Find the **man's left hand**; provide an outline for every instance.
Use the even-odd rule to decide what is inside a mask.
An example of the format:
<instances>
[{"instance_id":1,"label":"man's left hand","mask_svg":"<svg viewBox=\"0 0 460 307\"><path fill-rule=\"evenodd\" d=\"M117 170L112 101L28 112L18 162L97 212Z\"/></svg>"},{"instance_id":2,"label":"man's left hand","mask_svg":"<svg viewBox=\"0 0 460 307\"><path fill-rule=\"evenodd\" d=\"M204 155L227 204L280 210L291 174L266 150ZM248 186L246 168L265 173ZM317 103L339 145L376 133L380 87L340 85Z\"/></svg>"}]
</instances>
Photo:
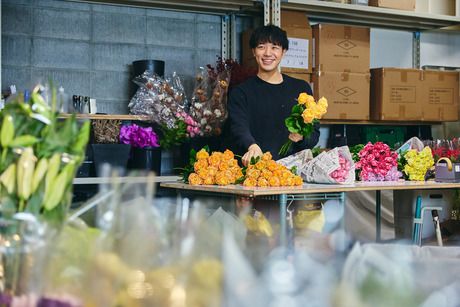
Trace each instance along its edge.
<instances>
[{"instance_id":1,"label":"man's left hand","mask_svg":"<svg viewBox=\"0 0 460 307\"><path fill-rule=\"evenodd\" d=\"M289 139L294 142L298 142L302 140L303 140L303 136L301 134L295 133L290 133L289 135Z\"/></svg>"}]
</instances>

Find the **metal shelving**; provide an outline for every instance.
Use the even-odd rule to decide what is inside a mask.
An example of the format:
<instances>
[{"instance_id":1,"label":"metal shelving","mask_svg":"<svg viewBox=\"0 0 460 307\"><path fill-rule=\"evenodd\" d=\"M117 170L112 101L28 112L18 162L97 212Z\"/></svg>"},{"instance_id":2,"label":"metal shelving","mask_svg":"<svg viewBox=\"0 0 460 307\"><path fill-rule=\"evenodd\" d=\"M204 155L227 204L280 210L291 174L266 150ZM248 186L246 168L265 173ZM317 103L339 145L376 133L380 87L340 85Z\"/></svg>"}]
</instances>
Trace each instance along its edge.
<instances>
[{"instance_id":1,"label":"metal shelving","mask_svg":"<svg viewBox=\"0 0 460 307\"><path fill-rule=\"evenodd\" d=\"M72 1L92 3L109 4L143 7L147 7L161 9L165 9L182 11L224 15L231 13L242 12L260 11L260 0L70 0Z\"/></svg>"},{"instance_id":2,"label":"metal shelving","mask_svg":"<svg viewBox=\"0 0 460 307\"><path fill-rule=\"evenodd\" d=\"M460 17L422 13L411 11L407 11L368 6L338 3L332 2L312 0L288 0L286 1L281 1L281 8L303 11L307 12L310 19L314 21L340 23L365 26L414 31L440 29L448 27L460 25Z\"/></svg>"}]
</instances>

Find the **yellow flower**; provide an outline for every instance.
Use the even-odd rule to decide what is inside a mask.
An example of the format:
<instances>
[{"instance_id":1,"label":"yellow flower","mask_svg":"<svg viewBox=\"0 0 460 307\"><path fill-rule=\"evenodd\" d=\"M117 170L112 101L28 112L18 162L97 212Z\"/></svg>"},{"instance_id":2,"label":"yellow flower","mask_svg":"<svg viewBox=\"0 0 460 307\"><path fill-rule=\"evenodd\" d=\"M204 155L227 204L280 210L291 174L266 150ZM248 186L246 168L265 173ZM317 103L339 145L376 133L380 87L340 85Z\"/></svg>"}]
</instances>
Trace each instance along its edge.
<instances>
[{"instance_id":1,"label":"yellow flower","mask_svg":"<svg viewBox=\"0 0 460 307\"><path fill-rule=\"evenodd\" d=\"M223 154L224 159L229 160L234 159L234 153L228 149L226 149Z\"/></svg>"},{"instance_id":2,"label":"yellow flower","mask_svg":"<svg viewBox=\"0 0 460 307\"><path fill-rule=\"evenodd\" d=\"M322 107L327 110L328 106L328 102L326 98L323 97L319 99L317 105L318 103L318 106Z\"/></svg>"},{"instance_id":3,"label":"yellow flower","mask_svg":"<svg viewBox=\"0 0 460 307\"><path fill-rule=\"evenodd\" d=\"M304 123L312 123L312 122L314 119L315 118L313 109L308 108L307 110L306 108L302 114L302 117L304 121Z\"/></svg>"},{"instance_id":4,"label":"yellow flower","mask_svg":"<svg viewBox=\"0 0 460 307\"><path fill-rule=\"evenodd\" d=\"M300 93L297 99L298 103L299 104L303 104L307 103L308 97L309 95L307 93L303 92L301 93Z\"/></svg>"},{"instance_id":5,"label":"yellow flower","mask_svg":"<svg viewBox=\"0 0 460 307\"><path fill-rule=\"evenodd\" d=\"M207 168L203 169L200 169L196 172L200 178L204 180L205 179L209 176L209 172Z\"/></svg>"},{"instance_id":6,"label":"yellow flower","mask_svg":"<svg viewBox=\"0 0 460 307\"><path fill-rule=\"evenodd\" d=\"M204 149L201 149L201 150L197 152L196 156L197 160L207 159L209 157L209 153Z\"/></svg>"},{"instance_id":7,"label":"yellow flower","mask_svg":"<svg viewBox=\"0 0 460 307\"><path fill-rule=\"evenodd\" d=\"M209 175L211 176L215 176L218 170L218 168L214 166L208 166L207 170Z\"/></svg>"},{"instance_id":8,"label":"yellow flower","mask_svg":"<svg viewBox=\"0 0 460 307\"><path fill-rule=\"evenodd\" d=\"M255 167L257 170L261 170L265 168L266 166L266 161L262 160L258 161L255 165Z\"/></svg>"},{"instance_id":9,"label":"yellow flower","mask_svg":"<svg viewBox=\"0 0 460 307\"><path fill-rule=\"evenodd\" d=\"M204 169L208 167L208 163L207 160L205 160L201 159L194 163L194 168L195 172L197 172L202 169Z\"/></svg>"},{"instance_id":10,"label":"yellow flower","mask_svg":"<svg viewBox=\"0 0 460 307\"><path fill-rule=\"evenodd\" d=\"M280 185L280 179L278 177L274 176L272 177L267 181L269 181L269 185L272 187L279 187Z\"/></svg>"},{"instance_id":11,"label":"yellow flower","mask_svg":"<svg viewBox=\"0 0 460 307\"><path fill-rule=\"evenodd\" d=\"M202 179L195 173L191 173L188 178L190 186L191 185L198 185L202 184Z\"/></svg>"},{"instance_id":12,"label":"yellow flower","mask_svg":"<svg viewBox=\"0 0 460 307\"><path fill-rule=\"evenodd\" d=\"M309 108L315 108L317 105L313 97L314 96L309 96L309 97L306 103L306 107Z\"/></svg>"},{"instance_id":13,"label":"yellow flower","mask_svg":"<svg viewBox=\"0 0 460 307\"><path fill-rule=\"evenodd\" d=\"M255 179L251 178L246 178L243 183L243 186L250 187L255 187L257 183L257 181Z\"/></svg>"},{"instance_id":14,"label":"yellow flower","mask_svg":"<svg viewBox=\"0 0 460 307\"><path fill-rule=\"evenodd\" d=\"M263 177L259 177L261 178L258 178L257 185L259 187L268 187L269 183L267 179Z\"/></svg>"},{"instance_id":15,"label":"yellow flower","mask_svg":"<svg viewBox=\"0 0 460 307\"><path fill-rule=\"evenodd\" d=\"M203 184L208 185L213 185L215 184L215 180L213 176L208 176L210 177L206 177L203 181Z\"/></svg>"},{"instance_id":16,"label":"yellow flower","mask_svg":"<svg viewBox=\"0 0 460 307\"><path fill-rule=\"evenodd\" d=\"M248 170L246 174L247 177L250 178L256 179L259 178L259 177L261 173L259 170L255 169L253 170Z\"/></svg>"},{"instance_id":17,"label":"yellow flower","mask_svg":"<svg viewBox=\"0 0 460 307\"><path fill-rule=\"evenodd\" d=\"M301 186L303 183L303 181L301 177L296 175L294 178L294 185L297 186Z\"/></svg>"},{"instance_id":18,"label":"yellow flower","mask_svg":"<svg viewBox=\"0 0 460 307\"><path fill-rule=\"evenodd\" d=\"M265 152L262 156L262 160L264 161L268 161L272 159L272 156L270 152Z\"/></svg>"}]
</instances>

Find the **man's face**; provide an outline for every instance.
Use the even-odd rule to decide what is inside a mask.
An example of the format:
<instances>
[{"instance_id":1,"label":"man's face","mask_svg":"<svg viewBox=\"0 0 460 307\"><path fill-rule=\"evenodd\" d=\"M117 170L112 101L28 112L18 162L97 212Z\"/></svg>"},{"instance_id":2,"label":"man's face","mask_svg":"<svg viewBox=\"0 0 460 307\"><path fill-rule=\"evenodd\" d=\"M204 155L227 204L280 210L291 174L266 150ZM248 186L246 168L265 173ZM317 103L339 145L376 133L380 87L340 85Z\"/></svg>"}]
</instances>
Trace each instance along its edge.
<instances>
[{"instance_id":1,"label":"man's face","mask_svg":"<svg viewBox=\"0 0 460 307\"><path fill-rule=\"evenodd\" d=\"M265 42L267 43L262 43L257 46L253 49L253 53L255 57L257 64L258 62L259 70L266 72L270 72L278 69L279 64L286 51L282 49L281 45L275 45L269 42Z\"/></svg>"}]
</instances>

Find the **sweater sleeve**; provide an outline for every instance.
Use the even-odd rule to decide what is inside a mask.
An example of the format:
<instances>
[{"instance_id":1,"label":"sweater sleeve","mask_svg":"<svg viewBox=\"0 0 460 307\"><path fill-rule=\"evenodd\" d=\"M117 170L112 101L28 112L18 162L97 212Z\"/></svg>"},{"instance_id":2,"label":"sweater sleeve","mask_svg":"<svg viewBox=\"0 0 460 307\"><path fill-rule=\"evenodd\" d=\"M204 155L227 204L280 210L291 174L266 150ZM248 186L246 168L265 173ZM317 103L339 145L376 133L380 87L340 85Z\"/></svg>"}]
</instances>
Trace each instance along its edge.
<instances>
[{"instance_id":1,"label":"sweater sleeve","mask_svg":"<svg viewBox=\"0 0 460 307\"><path fill-rule=\"evenodd\" d=\"M230 133L232 136L233 141L240 149L247 150L249 146L257 142L256 141L250 131L250 128L248 104L247 98L243 91L239 88L236 88L230 93L228 106L229 124Z\"/></svg>"}]
</instances>

